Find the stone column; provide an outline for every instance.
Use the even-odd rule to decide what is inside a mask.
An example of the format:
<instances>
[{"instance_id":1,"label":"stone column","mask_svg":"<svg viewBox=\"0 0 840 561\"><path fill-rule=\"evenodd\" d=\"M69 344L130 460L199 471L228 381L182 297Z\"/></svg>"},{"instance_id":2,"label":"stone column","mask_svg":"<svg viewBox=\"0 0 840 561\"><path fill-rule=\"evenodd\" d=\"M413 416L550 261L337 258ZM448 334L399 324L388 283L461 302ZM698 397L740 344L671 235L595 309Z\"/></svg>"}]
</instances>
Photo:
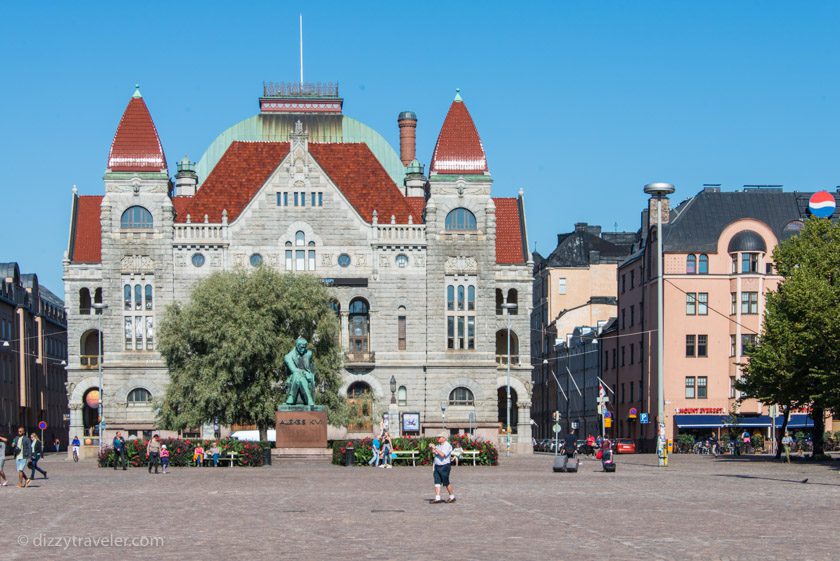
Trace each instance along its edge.
<instances>
[{"instance_id":1,"label":"stone column","mask_svg":"<svg viewBox=\"0 0 840 561\"><path fill-rule=\"evenodd\" d=\"M401 435L401 425L399 417L399 409L397 403L390 403L388 408L389 416L389 431L392 437L395 438Z\"/></svg>"},{"instance_id":2,"label":"stone column","mask_svg":"<svg viewBox=\"0 0 840 561\"><path fill-rule=\"evenodd\" d=\"M68 457L72 459L72 448L71 444L74 436L78 436L83 442L84 436L84 425L81 404L70 404L70 418L68 438L68 446L67 451Z\"/></svg>"},{"instance_id":3,"label":"stone column","mask_svg":"<svg viewBox=\"0 0 840 561\"><path fill-rule=\"evenodd\" d=\"M517 453L533 453L533 448L531 442L532 434L530 420L531 422L531 409L529 403L520 403L516 406L518 407L517 442Z\"/></svg>"}]
</instances>

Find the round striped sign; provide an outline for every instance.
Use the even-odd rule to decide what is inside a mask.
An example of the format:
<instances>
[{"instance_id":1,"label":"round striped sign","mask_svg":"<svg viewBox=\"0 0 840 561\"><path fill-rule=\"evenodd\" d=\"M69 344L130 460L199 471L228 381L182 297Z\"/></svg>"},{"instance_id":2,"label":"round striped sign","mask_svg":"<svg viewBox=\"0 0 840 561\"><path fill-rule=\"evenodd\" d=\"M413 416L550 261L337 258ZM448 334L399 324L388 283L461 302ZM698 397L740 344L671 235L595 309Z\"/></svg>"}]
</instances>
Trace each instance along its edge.
<instances>
[{"instance_id":1,"label":"round striped sign","mask_svg":"<svg viewBox=\"0 0 840 561\"><path fill-rule=\"evenodd\" d=\"M834 196L827 191L823 190L815 193L810 198L808 208L812 215L821 218L828 218L832 216L836 208L836 202Z\"/></svg>"}]
</instances>

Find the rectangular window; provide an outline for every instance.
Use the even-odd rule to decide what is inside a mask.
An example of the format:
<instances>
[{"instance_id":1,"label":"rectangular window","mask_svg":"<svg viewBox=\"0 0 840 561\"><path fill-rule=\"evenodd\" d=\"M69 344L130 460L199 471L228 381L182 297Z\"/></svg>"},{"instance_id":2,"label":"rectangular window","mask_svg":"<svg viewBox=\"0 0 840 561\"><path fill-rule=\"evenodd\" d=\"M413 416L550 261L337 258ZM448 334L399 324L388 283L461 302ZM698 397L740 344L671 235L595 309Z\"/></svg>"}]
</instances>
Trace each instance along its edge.
<instances>
[{"instance_id":1,"label":"rectangular window","mask_svg":"<svg viewBox=\"0 0 840 561\"><path fill-rule=\"evenodd\" d=\"M283 206L285 207L289 206L288 199L288 192L283 192Z\"/></svg>"},{"instance_id":2,"label":"rectangular window","mask_svg":"<svg viewBox=\"0 0 840 561\"><path fill-rule=\"evenodd\" d=\"M734 335L730 335L730 355L728 356L732 357L736 356L737 349L736 348L736 336Z\"/></svg>"},{"instance_id":3,"label":"rectangular window","mask_svg":"<svg viewBox=\"0 0 840 561\"><path fill-rule=\"evenodd\" d=\"M152 316L146 316L146 350L154 350L154 320Z\"/></svg>"},{"instance_id":4,"label":"rectangular window","mask_svg":"<svg viewBox=\"0 0 840 561\"><path fill-rule=\"evenodd\" d=\"M748 356L752 348L756 343L757 338L755 334L741 334L741 354L744 356Z\"/></svg>"},{"instance_id":5,"label":"rectangular window","mask_svg":"<svg viewBox=\"0 0 840 561\"><path fill-rule=\"evenodd\" d=\"M758 253L741 253L741 273L756 273L758 264Z\"/></svg>"},{"instance_id":6,"label":"rectangular window","mask_svg":"<svg viewBox=\"0 0 840 561\"><path fill-rule=\"evenodd\" d=\"M455 317L449 316L447 319L447 349L455 349L455 337L454 333L455 329Z\"/></svg>"},{"instance_id":7,"label":"rectangular window","mask_svg":"<svg viewBox=\"0 0 840 561\"><path fill-rule=\"evenodd\" d=\"M313 207L317 206L316 204L317 196L316 192L311 192L311 206Z\"/></svg>"},{"instance_id":8,"label":"rectangular window","mask_svg":"<svg viewBox=\"0 0 840 561\"><path fill-rule=\"evenodd\" d=\"M558 280L558 284L559 294L566 294L567 289L566 282L566 278L559 278Z\"/></svg>"},{"instance_id":9,"label":"rectangular window","mask_svg":"<svg viewBox=\"0 0 840 561\"><path fill-rule=\"evenodd\" d=\"M688 375L685 379L685 399L695 399L695 378Z\"/></svg>"},{"instance_id":10,"label":"rectangular window","mask_svg":"<svg viewBox=\"0 0 840 561\"><path fill-rule=\"evenodd\" d=\"M697 335L697 357L707 357L708 347L708 335Z\"/></svg>"},{"instance_id":11,"label":"rectangular window","mask_svg":"<svg viewBox=\"0 0 840 561\"><path fill-rule=\"evenodd\" d=\"M699 376L697 379L697 399L705 399L708 397L707 388L707 376Z\"/></svg>"},{"instance_id":12,"label":"rectangular window","mask_svg":"<svg viewBox=\"0 0 840 561\"><path fill-rule=\"evenodd\" d=\"M279 192L277 192L276 195L276 203L278 207L281 206L282 206L282 197L283 193Z\"/></svg>"},{"instance_id":13,"label":"rectangular window","mask_svg":"<svg viewBox=\"0 0 840 561\"><path fill-rule=\"evenodd\" d=\"M298 192L294 192L293 194L294 198L294 205L295 207L299 206L299 194Z\"/></svg>"},{"instance_id":14,"label":"rectangular window","mask_svg":"<svg viewBox=\"0 0 840 561\"><path fill-rule=\"evenodd\" d=\"M132 317L127 315L124 319L124 330L125 346L125 350L133 350L133 332Z\"/></svg>"},{"instance_id":15,"label":"rectangular window","mask_svg":"<svg viewBox=\"0 0 840 561\"><path fill-rule=\"evenodd\" d=\"M626 311L626 309L622 308L620 313L621 317L621 329L625 329Z\"/></svg>"},{"instance_id":16,"label":"rectangular window","mask_svg":"<svg viewBox=\"0 0 840 561\"><path fill-rule=\"evenodd\" d=\"M754 315L758 313L758 292L741 292L741 314Z\"/></svg>"},{"instance_id":17,"label":"rectangular window","mask_svg":"<svg viewBox=\"0 0 840 561\"><path fill-rule=\"evenodd\" d=\"M625 366L625 346L621 346L621 365L622 367Z\"/></svg>"},{"instance_id":18,"label":"rectangular window","mask_svg":"<svg viewBox=\"0 0 840 561\"><path fill-rule=\"evenodd\" d=\"M406 316L398 316L398 350L406 350Z\"/></svg>"},{"instance_id":19,"label":"rectangular window","mask_svg":"<svg viewBox=\"0 0 840 561\"><path fill-rule=\"evenodd\" d=\"M454 277L447 277L446 296L446 311L448 339L446 348L456 350L460 349L467 350L474 350L476 345L475 339L476 335L476 277ZM497 349L497 355L501 352Z\"/></svg>"},{"instance_id":20,"label":"rectangular window","mask_svg":"<svg viewBox=\"0 0 840 561\"><path fill-rule=\"evenodd\" d=\"M625 403L625 396L626 398L625 391L625 385L623 382L621 385L621 403Z\"/></svg>"},{"instance_id":21,"label":"rectangular window","mask_svg":"<svg viewBox=\"0 0 840 561\"><path fill-rule=\"evenodd\" d=\"M733 292L731 294L731 298L730 315L736 315L737 313L737 293Z\"/></svg>"},{"instance_id":22,"label":"rectangular window","mask_svg":"<svg viewBox=\"0 0 840 561\"><path fill-rule=\"evenodd\" d=\"M293 270L293 254L292 250L286 250L285 253L285 267L287 271L289 271Z\"/></svg>"},{"instance_id":23,"label":"rectangular window","mask_svg":"<svg viewBox=\"0 0 840 561\"><path fill-rule=\"evenodd\" d=\"M686 294L686 315L696 315L696 293L691 292Z\"/></svg>"},{"instance_id":24,"label":"rectangular window","mask_svg":"<svg viewBox=\"0 0 840 561\"><path fill-rule=\"evenodd\" d=\"M318 206L321 207L323 206L323 192L318 192Z\"/></svg>"},{"instance_id":25,"label":"rectangular window","mask_svg":"<svg viewBox=\"0 0 840 561\"><path fill-rule=\"evenodd\" d=\"M629 395L629 402L631 402L631 404L634 400L634 382L630 382L630 387L629 385L630 390Z\"/></svg>"},{"instance_id":26,"label":"rectangular window","mask_svg":"<svg viewBox=\"0 0 840 561\"><path fill-rule=\"evenodd\" d=\"M604 364L603 369L605 372L608 368L608 351L606 350L604 350L604 356L603 362Z\"/></svg>"},{"instance_id":27,"label":"rectangular window","mask_svg":"<svg viewBox=\"0 0 840 561\"><path fill-rule=\"evenodd\" d=\"M144 324L142 316L135 316L134 320L135 334L135 346L136 350L143 350L143 336Z\"/></svg>"},{"instance_id":28,"label":"rectangular window","mask_svg":"<svg viewBox=\"0 0 840 561\"><path fill-rule=\"evenodd\" d=\"M305 271L305 258L306 254L305 250L295 250L295 270L300 271Z\"/></svg>"},{"instance_id":29,"label":"rectangular window","mask_svg":"<svg viewBox=\"0 0 840 561\"><path fill-rule=\"evenodd\" d=\"M686 335L686 357L694 357L695 355L696 342L696 338L693 334L691 335Z\"/></svg>"},{"instance_id":30,"label":"rectangular window","mask_svg":"<svg viewBox=\"0 0 840 561\"><path fill-rule=\"evenodd\" d=\"M632 366L635 362L635 346L631 344L630 346L629 344L630 350L630 363Z\"/></svg>"},{"instance_id":31,"label":"rectangular window","mask_svg":"<svg viewBox=\"0 0 840 561\"><path fill-rule=\"evenodd\" d=\"M300 206L305 207L306 205L306 193L304 192L300 192Z\"/></svg>"},{"instance_id":32,"label":"rectangular window","mask_svg":"<svg viewBox=\"0 0 840 561\"><path fill-rule=\"evenodd\" d=\"M708 315L708 293L704 292L699 292L698 297L697 305L698 305L697 311L698 315Z\"/></svg>"},{"instance_id":33,"label":"rectangular window","mask_svg":"<svg viewBox=\"0 0 840 561\"><path fill-rule=\"evenodd\" d=\"M312 271L316 270L316 251L314 250L309 250L308 253L308 270Z\"/></svg>"},{"instance_id":34,"label":"rectangular window","mask_svg":"<svg viewBox=\"0 0 840 561\"><path fill-rule=\"evenodd\" d=\"M635 305L631 305L630 308L630 325L631 327L635 325Z\"/></svg>"},{"instance_id":35,"label":"rectangular window","mask_svg":"<svg viewBox=\"0 0 840 561\"><path fill-rule=\"evenodd\" d=\"M458 333L458 344L461 349L465 348L465 325L463 316L459 316L457 319Z\"/></svg>"},{"instance_id":36,"label":"rectangular window","mask_svg":"<svg viewBox=\"0 0 840 561\"><path fill-rule=\"evenodd\" d=\"M732 376L730 376L729 381L729 398L732 399L736 398L736 377Z\"/></svg>"},{"instance_id":37,"label":"rectangular window","mask_svg":"<svg viewBox=\"0 0 840 561\"><path fill-rule=\"evenodd\" d=\"M614 347L614 349L612 349L612 368L615 369L617 368L617 351Z\"/></svg>"},{"instance_id":38,"label":"rectangular window","mask_svg":"<svg viewBox=\"0 0 840 561\"><path fill-rule=\"evenodd\" d=\"M467 316L467 347L470 351L475 349L475 316Z\"/></svg>"},{"instance_id":39,"label":"rectangular window","mask_svg":"<svg viewBox=\"0 0 840 561\"><path fill-rule=\"evenodd\" d=\"M635 270L631 270L630 273L630 287L631 291L634 287L635 283Z\"/></svg>"},{"instance_id":40,"label":"rectangular window","mask_svg":"<svg viewBox=\"0 0 840 561\"><path fill-rule=\"evenodd\" d=\"M624 274L622 274L621 279L621 292L624 293L626 292L626 275Z\"/></svg>"}]
</instances>

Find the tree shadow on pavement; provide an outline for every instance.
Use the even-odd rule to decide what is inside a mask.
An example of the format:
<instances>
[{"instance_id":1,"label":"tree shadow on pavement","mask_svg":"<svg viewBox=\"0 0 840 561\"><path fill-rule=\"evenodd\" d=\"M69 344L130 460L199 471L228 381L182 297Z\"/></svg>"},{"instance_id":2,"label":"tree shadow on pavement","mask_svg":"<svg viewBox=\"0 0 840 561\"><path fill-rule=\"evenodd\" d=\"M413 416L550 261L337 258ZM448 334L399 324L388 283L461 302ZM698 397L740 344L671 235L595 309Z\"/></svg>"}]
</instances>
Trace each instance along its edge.
<instances>
[{"instance_id":1,"label":"tree shadow on pavement","mask_svg":"<svg viewBox=\"0 0 840 561\"><path fill-rule=\"evenodd\" d=\"M713 474L717 477L725 477L745 479L751 479L773 481L788 483L813 485L832 486L840 487L840 483L809 482L809 478L799 479L793 479L777 478L762 476L758 476L739 474Z\"/></svg>"}]
</instances>

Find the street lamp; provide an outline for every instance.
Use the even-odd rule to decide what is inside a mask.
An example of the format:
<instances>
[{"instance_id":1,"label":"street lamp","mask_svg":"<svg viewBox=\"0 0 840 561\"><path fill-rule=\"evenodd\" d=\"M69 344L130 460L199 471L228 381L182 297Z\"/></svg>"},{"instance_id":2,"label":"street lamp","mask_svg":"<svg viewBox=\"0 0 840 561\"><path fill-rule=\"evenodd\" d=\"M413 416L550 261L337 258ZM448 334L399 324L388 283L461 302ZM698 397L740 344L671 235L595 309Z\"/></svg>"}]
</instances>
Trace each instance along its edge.
<instances>
[{"instance_id":1,"label":"street lamp","mask_svg":"<svg viewBox=\"0 0 840 561\"><path fill-rule=\"evenodd\" d=\"M395 394L397 390L397 382L394 376L392 375L389 382L390 386L391 396L391 404L396 404L396 401Z\"/></svg>"},{"instance_id":2,"label":"street lamp","mask_svg":"<svg viewBox=\"0 0 840 561\"><path fill-rule=\"evenodd\" d=\"M507 360L506 400L507 404L506 411L506 456L510 457L511 437L511 429L510 425L511 419L511 376L510 372L511 352L511 312L517 309L518 305L514 303L505 303L500 306L505 310L507 333Z\"/></svg>"},{"instance_id":3,"label":"street lamp","mask_svg":"<svg viewBox=\"0 0 840 561\"><path fill-rule=\"evenodd\" d=\"M104 416L104 411L103 400L104 396L103 385L103 372L102 368L103 346L102 317L104 310L108 308L108 305L103 303L95 303L91 306L98 311L98 352L97 363L98 367L99 389L98 387L99 395L98 411L99 421L99 448L101 453L104 444L103 433L103 428L105 423Z\"/></svg>"},{"instance_id":4,"label":"street lamp","mask_svg":"<svg viewBox=\"0 0 840 561\"><path fill-rule=\"evenodd\" d=\"M5 347L9 347L10 345L9 341L5 340L4 339L2 346Z\"/></svg>"},{"instance_id":5,"label":"street lamp","mask_svg":"<svg viewBox=\"0 0 840 561\"><path fill-rule=\"evenodd\" d=\"M662 200L675 191L675 187L668 183L651 183L644 186L644 192L656 200L657 214L657 375L658 393L657 397L658 411L658 431L657 446L658 466L662 467L666 466L665 449L664 372L664 334L663 327L664 321L663 298L663 253L662 230Z\"/></svg>"}]
</instances>

